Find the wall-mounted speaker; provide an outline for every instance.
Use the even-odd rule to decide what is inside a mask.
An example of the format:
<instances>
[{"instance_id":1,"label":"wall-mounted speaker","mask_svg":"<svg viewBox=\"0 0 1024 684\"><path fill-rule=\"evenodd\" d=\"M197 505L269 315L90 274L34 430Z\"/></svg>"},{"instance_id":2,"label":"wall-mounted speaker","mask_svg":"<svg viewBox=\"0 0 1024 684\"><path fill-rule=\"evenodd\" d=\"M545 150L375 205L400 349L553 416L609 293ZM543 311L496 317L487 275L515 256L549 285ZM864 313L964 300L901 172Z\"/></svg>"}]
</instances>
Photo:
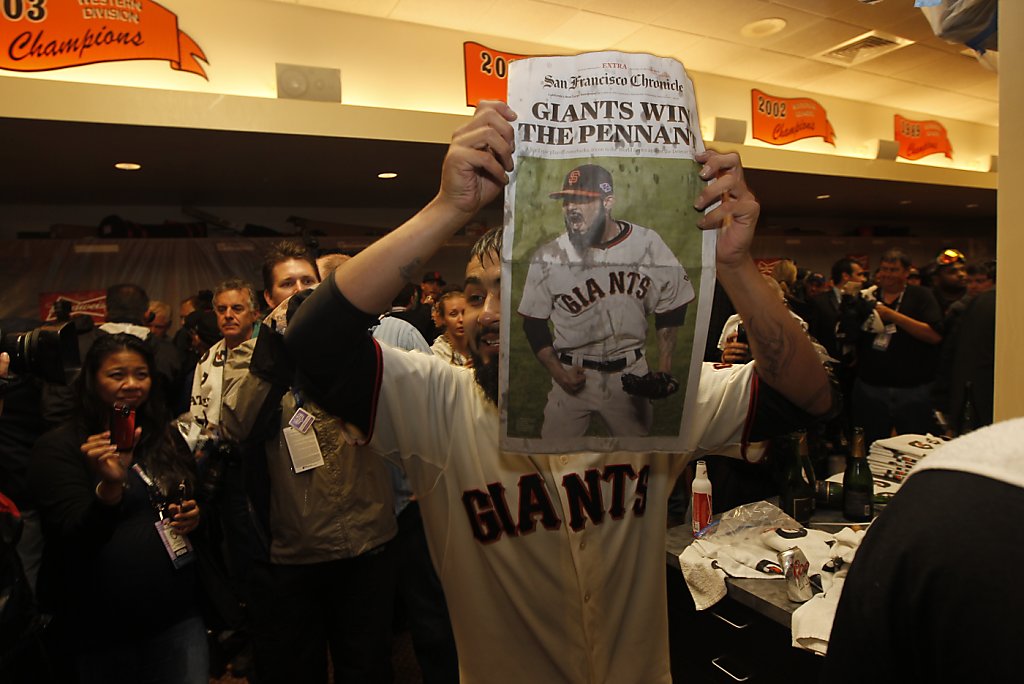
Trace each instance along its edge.
<instances>
[{"instance_id":1,"label":"wall-mounted speaker","mask_svg":"<svg viewBox=\"0 0 1024 684\"><path fill-rule=\"evenodd\" d=\"M728 142L741 144L745 143L747 125L746 121L719 117L716 117L713 140L717 142Z\"/></svg>"},{"instance_id":2,"label":"wall-mounted speaker","mask_svg":"<svg viewBox=\"0 0 1024 684\"><path fill-rule=\"evenodd\" d=\"M277 97L285 99L294 99L341 103L341 78L340 69L336 69L276 63Z\"/></svg>"},{"instance_id":3,"label":"wall-mounted speaker","mask_svg":"<svg viewBox=\"0 0 1024 684\"><path fill-rule=\"evenodd\" d=\"M894 161L897 157L899 150L899 146L897 142L892 140L885 140L879 139L877 142L876 158L879 159Z\"/></svg>"}]
</instances>

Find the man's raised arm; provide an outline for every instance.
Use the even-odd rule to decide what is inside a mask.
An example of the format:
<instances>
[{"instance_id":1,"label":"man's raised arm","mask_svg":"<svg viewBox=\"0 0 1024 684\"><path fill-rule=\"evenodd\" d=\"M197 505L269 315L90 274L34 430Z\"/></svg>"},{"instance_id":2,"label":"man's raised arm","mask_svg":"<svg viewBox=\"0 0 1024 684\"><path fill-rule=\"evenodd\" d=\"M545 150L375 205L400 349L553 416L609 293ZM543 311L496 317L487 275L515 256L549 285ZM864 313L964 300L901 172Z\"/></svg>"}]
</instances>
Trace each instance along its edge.
<instances>
[{"instance_id":1,"label":"man's raised arm","mask_svg":"<svg viewBox=\"0 0 1024 684\"><path fill-rule=\"evenodd\" d=\"M379 369L377 351L366 329L388 308L393 298L447 239L503 190L512 167L514 113L502 102L481 102L472 120L455 133L443 164L440 191L430 203L408 221L346 262L299 307L284 336L298 371L298 382L323 408L366 431L372 421L372 399Z\"/></svg>"},{"instance_id":2,"label":"man's raised arm","mask_svg":"<svg viewBox=\"0 0 1024 684\"><path fill-rule=\"evenodd\" d=\"M514 131L510 123L516 116L504 102L485 101L480 103L472 120L455 133L444 161L439 192L429 204L403 225L374 243L337 269L334 276L339 290L357 309L370 313L385 312L397 292L420 271L423 265L451 236L503 190L513 166Z\"/></svg>"},{"instance_id":3,"label":"man's raised arm","mask_svg":"<svg viewBox=\"0 0 1024 684\"><path fill-rule=\"evenodd\" d=\"M813 415L823 415L832 408L832 393L828 376L809 339L757 270L749 252L760 208L757 200L746 185L738 155L708 151L696 157L702 164L701 177L711 181L695 203L696 209L704 209L720 199L722 204L706 215L698 225L702 229L720 229L717 246L717 270L718 278L746 326L751 351L761 378L795 405Z\"/></svg>"}]
</instances>

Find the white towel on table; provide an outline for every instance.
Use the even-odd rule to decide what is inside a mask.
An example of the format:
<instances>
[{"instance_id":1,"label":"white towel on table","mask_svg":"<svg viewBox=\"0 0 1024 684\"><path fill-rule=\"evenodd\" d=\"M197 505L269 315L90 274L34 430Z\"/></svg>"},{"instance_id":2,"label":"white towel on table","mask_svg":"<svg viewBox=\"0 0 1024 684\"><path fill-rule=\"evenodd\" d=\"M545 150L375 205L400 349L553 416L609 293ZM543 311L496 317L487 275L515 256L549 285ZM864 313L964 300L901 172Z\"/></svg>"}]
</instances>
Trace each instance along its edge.
<instances>
[{"instance_id":1,"label":"white towel on table","mask_svg":"<svg viewBox=\"0 0 1024 684\"><path fill-rule=\"evenodd\" d=\"M836 610L848 570L865 532L844 528L835 535L835 543L832 549L836 558L841 558L843 562L833 575L829 586L801 606L793 613L791 623L792 645L825 656Z\"/></svg>"},{"instance_id":2,"label":"white towel on table","mask_svg":"<svg viewBox=\"0 0 1024 684\"><path fill-rule=\"evenodd\" d=\"M797 546L806 555L811 568L810 575L821 574L823 585L831 585L831 566L836 555L833 551L837 537L820 530L802 529L798 531L770 529L758 536L738 543L717 543L714 537L696 540L679 555L681 569L698 611L703 610L715 604L726 595L725 578L783 579L783 571L778 562L778 552Z\"/></svg>"}]
</instances>

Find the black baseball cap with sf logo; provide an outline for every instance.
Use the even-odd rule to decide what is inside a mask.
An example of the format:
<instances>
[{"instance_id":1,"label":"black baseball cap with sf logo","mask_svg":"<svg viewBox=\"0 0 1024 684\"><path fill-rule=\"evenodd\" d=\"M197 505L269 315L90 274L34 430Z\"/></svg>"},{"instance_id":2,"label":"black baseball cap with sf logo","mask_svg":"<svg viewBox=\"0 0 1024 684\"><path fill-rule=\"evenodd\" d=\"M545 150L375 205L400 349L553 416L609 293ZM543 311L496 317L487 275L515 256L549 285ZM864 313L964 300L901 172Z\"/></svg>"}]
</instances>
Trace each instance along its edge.
<instances>
[{"instance_id":1,"label":"black baseball cap with sf logo","mask_svg":"<svg viewBox=\"0 0 1024 684\"><path fill-rule=\"evenodd\" d=\"M567 174L561 191L554 192L549 195L552 199L570 200L575 199L585 201L589 199L602 199L613 194L613 186L611 174L607 170L600 166L592 164L587 164L576 167Z\"/></svg>"}]
</instances>

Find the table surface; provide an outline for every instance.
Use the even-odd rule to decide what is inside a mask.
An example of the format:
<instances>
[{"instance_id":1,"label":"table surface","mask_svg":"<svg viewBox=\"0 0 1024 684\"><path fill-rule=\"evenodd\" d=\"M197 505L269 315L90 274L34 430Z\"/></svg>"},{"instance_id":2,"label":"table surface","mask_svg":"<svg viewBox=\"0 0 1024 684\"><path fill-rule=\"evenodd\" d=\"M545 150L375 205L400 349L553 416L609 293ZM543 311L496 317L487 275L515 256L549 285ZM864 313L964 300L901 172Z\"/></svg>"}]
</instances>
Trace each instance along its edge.
<instances>
[{"instance_id":1,"label":"table surface","mask_svg":"<svg viewBox=\"0 0 1024 684\"><path fill-rule=\"evenodd\" d=\"M782 577L761 579L726 578L727 593L729 597L789 629L791 625L792 613L802 604L788 600L786 581ZM685 524L668 529L666 545L666 561L669 566L679 569L678 557L693 540L691 527ZM844 527L858 525L844 520L840 511L826 510L818 510L812 518L809 527L832 533L837 532Z\"/></svg>"}]
</instances>

